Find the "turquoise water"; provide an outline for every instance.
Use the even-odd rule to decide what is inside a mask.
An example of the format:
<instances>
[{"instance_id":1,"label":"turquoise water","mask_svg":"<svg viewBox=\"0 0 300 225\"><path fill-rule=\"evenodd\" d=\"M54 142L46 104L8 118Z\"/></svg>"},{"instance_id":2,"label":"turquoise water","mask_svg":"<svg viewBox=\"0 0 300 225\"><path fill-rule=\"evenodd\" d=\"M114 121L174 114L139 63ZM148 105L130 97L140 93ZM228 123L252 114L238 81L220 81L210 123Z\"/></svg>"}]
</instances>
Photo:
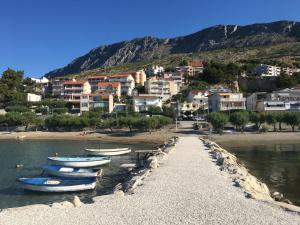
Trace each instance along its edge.
<instances>
[{"instance_id":1,"label":"turquoise water","mask_svg":"<svg viewBox=\"0 0 300 225\"><path fill-rule=\"evenodd\" d=\"M74 193L63 193L55 194L32 192L22 190L16 180L16 178L23 177L29 177L40 176L42 172L41 167L47 163L47 156L53 156L57 153L60 156L83 155L85 154L83 150L85 148L104 148L129 147L133 149L133 151L139 149L148 149L152 146L140 145L132 145L100 143L97 141L76 141L54 140L26 140L22 142L12 140L6 141L0 141L0 208L6 208L22 206L32 204L50 204L54 202L58 202L72 199ZM110 164L102 167L104 171L104 177L99 181L95 190L76 193L82 201L91 202L93 197L98 195L109 194L117 183L123 182L127 173L119 167L124 163L132 163L136 161L136 155L133 153L123 156L119 156L113 157ZM16 168L16 164L23 164L22 168Z\"/></svg>"},{"instance_id":2,"label":"turquoise water","mask_svg":"<svg viewBox=\"0 0 300 225\"><path fill-rule=\"evenodd\" d=\"M223 145L226 149L235 154L238 158L249 170L253 174L267 184L272 192L277 191L283 193L285 198L287 198L300 207L300 144L291 143L285 144L260 144L244 146L240 146L236 143L232 143Z\"/></svg>"}]
</instances>

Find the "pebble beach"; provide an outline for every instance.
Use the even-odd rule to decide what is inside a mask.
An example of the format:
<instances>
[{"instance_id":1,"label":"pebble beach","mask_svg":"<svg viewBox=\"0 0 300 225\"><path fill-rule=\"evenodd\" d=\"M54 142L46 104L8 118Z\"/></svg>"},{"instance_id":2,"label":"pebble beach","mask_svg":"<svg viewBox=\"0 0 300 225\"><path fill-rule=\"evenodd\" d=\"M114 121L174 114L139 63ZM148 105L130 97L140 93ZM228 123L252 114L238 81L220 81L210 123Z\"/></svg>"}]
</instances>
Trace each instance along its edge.
<instances>
[{"instance_id":1,"label":"pebble beach","mask_svg":"<svg viewBox=\"0 0 300 225\"><path fill-rule=\"evenodd\" d=\"M235 187L226 173L219 170L208 153L203 144L196 136L181 137L177 145L160 163L158 169L153 169L150 175L144 179L142 185L136 188L132 194L118 194L95 197L93 204L85 204L79 207L75 207L71 204L60 204L51 206L43 205L37 205L11 209L5 209L0 212L0 220L2 225L28 224L32 225L49 224L72 224L76 225L97 224L203 224L207 225L214 224L285 224L289 225L300 224L300 217L297 213L287 211L271 203L246 198L242 189Z\"/></svg>"}]
</instances>

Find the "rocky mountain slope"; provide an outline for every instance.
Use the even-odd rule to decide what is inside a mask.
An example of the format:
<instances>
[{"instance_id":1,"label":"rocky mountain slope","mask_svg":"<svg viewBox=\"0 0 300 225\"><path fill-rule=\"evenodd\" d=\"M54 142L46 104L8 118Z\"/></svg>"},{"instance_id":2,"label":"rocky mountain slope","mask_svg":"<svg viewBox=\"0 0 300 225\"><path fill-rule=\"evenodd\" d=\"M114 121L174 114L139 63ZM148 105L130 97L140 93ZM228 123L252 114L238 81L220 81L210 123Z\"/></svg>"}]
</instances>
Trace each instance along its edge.
<instances>
[{"instance_id":1,"label":"rocky mountain slope","mask_svg":"<svg viewBox=\"0 0 300 225\"><path fill-rule=\"evenodd\" d=\"M92 50L88 53L74 60L66 66L52 71L46 74L47 77L57 77L77 73L101 67L121 65L127 63L147 61L157 59L174 54L196 53L214 50L231 48L243 48L269 46L285 43L292 43L300 41L300 22L288 21L277 21L279 22L256 24L244 26L232 25L219 25L204 29L190 35L168 39L164 39L153 37L149 37L137 38L130 41L125 41L109 45L100 46Z\"/></svg>"}]
</instances>

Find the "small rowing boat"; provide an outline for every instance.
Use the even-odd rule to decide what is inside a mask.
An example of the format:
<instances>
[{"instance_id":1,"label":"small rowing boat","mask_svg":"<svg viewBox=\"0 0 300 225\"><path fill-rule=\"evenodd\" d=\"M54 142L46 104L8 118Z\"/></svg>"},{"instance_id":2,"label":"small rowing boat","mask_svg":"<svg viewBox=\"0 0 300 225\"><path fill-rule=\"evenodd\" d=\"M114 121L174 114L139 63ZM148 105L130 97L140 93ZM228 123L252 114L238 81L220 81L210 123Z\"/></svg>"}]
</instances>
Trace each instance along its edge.
<instances>
[{"instance_id":1,"label":"small rowing boat","mask_svg":"<svg viewBox=\"0 0 300 225\"><path fill-rule=\"evenodd\" d=\"M111 159L108 157L79 157L75 156L77 157L48 157L48 161L49 161L51 165L57 165L61 166L81 168L84 167L95 167L103 165L110 163Z\"/></svg>"},{"instance_id":2,"label":"small rowing boat","mask_svg":"<svg viewBox=\"0 0 300 225\"><path fill-rule=\"evenodd\" d=\"M80 191L94 189L96 185L96 178L84 178L80 179L68 178L60 178L42 177L39 177L35 178L20 178L16 180L20 183L21 183L23 189L34 191L49 192L67 192Z\"/></svg>"},{"instance_id":3,"label":"small rowing boat","mask_svg":"<svg viewBox=\"0 0 300 225\"><path fill-rule=\"evenodd\" d=\"M127 154L131 152L131 149L127 148L116 148L114 149L85 149L85 150L89 155L106 156L116 156L123 155Z\"/></svg>"},{"instance_id":4,"label":"small rowing boat","mask_svg":"<svg viewBox=\"0 0 300 225\"><path fill-rule=\"evenodd\" d=\"M102 169L95 169L81 168L65 167L54 165L47 165L43 167L43 172L47 174L48 175L60 177L67 177L80 178L97 177L101 177L102 173Z\"/></svg>"}]
</instances>

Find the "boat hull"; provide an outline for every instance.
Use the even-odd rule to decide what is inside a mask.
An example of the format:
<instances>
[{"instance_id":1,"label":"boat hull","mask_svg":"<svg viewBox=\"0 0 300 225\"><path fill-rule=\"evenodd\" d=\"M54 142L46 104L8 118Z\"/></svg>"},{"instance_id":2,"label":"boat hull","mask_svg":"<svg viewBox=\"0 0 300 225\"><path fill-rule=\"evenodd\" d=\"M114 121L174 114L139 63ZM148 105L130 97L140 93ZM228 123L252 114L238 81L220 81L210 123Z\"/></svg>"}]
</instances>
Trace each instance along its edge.
<instances>
[{"instance_id":1,"label":"boat hull","mask_svg":"<svg viewBox=\"0 0 300 225\"><path fill-rule=\"evenodd\" d=\"M131 152L131 150L130 149L118 151L103 151L91 150L87 149L85 150L88 154L98 156L118 156L127 154Z\"/></svg>"},{"instance_id":2,"label":"boat hull","mask_svg":"<svg viewBox=\"0 0 300 225\"><path fill-rule=\"evenodd\" d=\"M58 178L54 178L50 177L44 178L45 177L42 177L38 178L19 178L18 181L21 185L23 189L32 191L47 192L71 192L89 190L94 189L96 186L96 180L95 178L87 179L80 179Z\"/></svg>"},{"instance_id":3,"label":"boat hull","mask_svg":"<svg viewBox=\"0 0 300 225\"><path fill-rule=\"evenodd\" d=\"M70 167L82 168L91 167L96 167L104 165L109 164L111 160L109 158L100 160L81 161L75 160L77 161L70 161L72 160L67 161L61 160L56 160L55 158L49 157L48 160L51 165L56 165Z\"/></svg>"},{"instance_id":4,"label":"boat hull","mask_svg":"<svg viewBox=\"0 0 300 225\"><path fill-rule=\"evenodd\" d=\"M46 166L43 168L43 172L49 175L54 176L60 177L75 178L84 178L97 177L101 177L102 173L102 170L84 169L68 168L57 166ZM62 170L62 169L66 169L67 170ZM66 171L69 170L71 171Z\"/></svg>"}]
</instances>

